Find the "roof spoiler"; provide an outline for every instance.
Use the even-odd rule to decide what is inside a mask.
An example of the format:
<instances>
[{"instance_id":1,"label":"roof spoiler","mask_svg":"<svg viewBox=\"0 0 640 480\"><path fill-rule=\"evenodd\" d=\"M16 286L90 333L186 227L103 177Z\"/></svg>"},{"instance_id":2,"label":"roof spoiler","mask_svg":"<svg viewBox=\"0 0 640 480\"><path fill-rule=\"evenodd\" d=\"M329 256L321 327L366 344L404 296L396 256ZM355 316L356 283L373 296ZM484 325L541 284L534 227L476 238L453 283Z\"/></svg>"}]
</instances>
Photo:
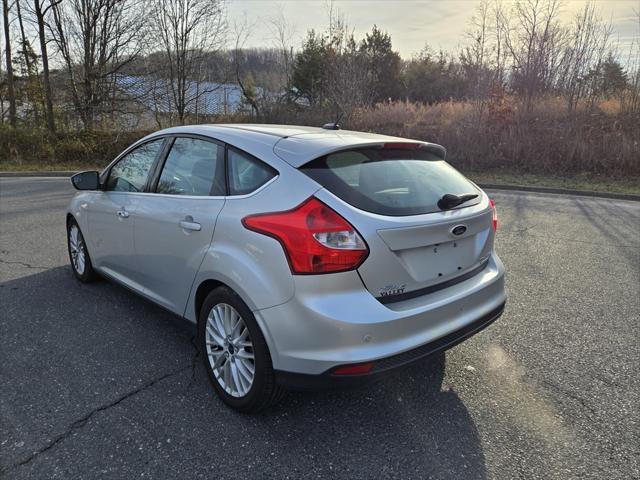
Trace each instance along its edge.
<instances>
[{"instance_id":1,"label":"roof spoiler","mask_svg":"<svg viewBox=\"0 0 640 480\"><path fill-rule=\"evenodd\" d=\"M408 149L418 149L427 151L436 154L444 160L446 156L446 150L442 145L424 142L401 141L403 142L386 142L379 144L381 148Z\"/></svg>"},{"instance_id":2,"label":"roof spoiler","mask_svg":"<svg viewBox=\"0 0 640 480\"><path fill-rule=\"evenodd\" d=\"M428 143L423 143L421 148L436 154L440 156L443 160L446 158L446 148L438 144Z\"/></svg>"}]
</instances>

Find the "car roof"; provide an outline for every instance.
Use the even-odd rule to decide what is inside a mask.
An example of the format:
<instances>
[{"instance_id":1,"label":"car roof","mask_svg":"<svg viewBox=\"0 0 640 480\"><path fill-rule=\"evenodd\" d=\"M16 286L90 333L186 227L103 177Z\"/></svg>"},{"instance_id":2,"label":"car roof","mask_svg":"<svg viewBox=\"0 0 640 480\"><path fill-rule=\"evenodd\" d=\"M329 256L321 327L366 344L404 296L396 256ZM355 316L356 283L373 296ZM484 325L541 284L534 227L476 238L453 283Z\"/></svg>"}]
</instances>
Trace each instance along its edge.
<instances>
[{"instance_id":1,"label":"car roof","mask_svg":"<svg viewBox=\"0 0 640 480\"><path fill-rule=\"evenodd\" d=\"M421 141L370 133L345 130L331 130L318 127L265 124L202 124L169 128L158 132L152 135L167 134L195 134L207 136L235 146L259 158L265 159L274 154L291 165L297 168L313 159L344 149L371 146L376 146L386 143L419 143L424 145L444 157L445 149L438 145Z\"/></svg>"}]
</instances>

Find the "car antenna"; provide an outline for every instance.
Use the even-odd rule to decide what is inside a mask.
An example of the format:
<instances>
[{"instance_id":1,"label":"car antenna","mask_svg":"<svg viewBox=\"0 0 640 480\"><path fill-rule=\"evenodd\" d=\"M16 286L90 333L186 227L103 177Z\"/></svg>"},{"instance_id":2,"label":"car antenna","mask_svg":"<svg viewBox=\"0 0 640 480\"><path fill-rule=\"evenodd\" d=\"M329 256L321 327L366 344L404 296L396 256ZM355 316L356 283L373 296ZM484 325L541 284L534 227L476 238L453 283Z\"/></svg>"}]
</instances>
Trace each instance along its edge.
<instances>
[{"instance_id":1,"label":"car antenna","mask_svg":"<svg viewBox=\"0 0 640 480\"><path fill-rule=\"evenodd\" d=\"M339 112L337 116L336 121L334 122L327 123L322 126L323 129L332 130L340 130L340 127L339 122L343 116L343 112Z\"/></svg>"}]
</instances>

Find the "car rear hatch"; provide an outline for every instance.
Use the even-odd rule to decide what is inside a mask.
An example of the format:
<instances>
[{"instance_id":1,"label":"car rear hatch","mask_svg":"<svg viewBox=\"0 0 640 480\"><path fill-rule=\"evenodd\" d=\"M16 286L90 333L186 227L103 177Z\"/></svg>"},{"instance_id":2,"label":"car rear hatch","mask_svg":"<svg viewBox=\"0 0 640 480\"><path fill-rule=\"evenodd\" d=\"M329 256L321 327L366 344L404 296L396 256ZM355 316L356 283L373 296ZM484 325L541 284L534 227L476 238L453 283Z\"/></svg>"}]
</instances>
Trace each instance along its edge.
<instances>
[{"instance_id":1,"label":"car rear hatch","mask_svg":"<svg viewBox=\"0 0 640 480\"><path fill-rule=\"evenodd\" d=\"M478 273L485 267L493 247L493 209L487 196L472 183L445 162L437 150L425 148L419 143L388 143L384 145L360 147L330 153L299 168L325 188L315 195L349 221L359 232L367 243L370 253L358 271L367 289L384 304L426 294L462 281Z\"/></svg>"}]
</instances>

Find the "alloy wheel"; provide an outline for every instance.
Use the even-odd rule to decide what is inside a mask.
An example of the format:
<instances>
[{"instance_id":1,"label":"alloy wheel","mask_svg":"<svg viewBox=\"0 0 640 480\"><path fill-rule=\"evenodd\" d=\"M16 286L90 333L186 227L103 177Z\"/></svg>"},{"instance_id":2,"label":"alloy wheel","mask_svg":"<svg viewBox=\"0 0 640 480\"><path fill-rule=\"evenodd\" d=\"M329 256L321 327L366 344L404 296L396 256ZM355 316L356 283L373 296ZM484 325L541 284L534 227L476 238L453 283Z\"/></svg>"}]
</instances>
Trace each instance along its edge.
<instances>
[{"instance_id":1,"label":"alloy wheel","mask_svg":"<svg viewBox=\"0 0 640 480\"><path fill-rule=\"evenodd\" d=\"M78 227L76 225L72 225L69 230L69 245L73 267L80 276L84 274L86 262L86 250L83 238Z\"/></svg>"},{"instance_id":2,"label":"alloy wheel","mask_svg":"<svg viewBox=\"0 0 640 480\"><path fill-rule=\"evenodd\" d=\"M232 306L225 303L219 303L209 311L206 322L205 340L207 357L215 378L221 387L229 394L234 397L243 397L247 395L253 384L255 373L255 363L253 346L249 332L241 315Z\"/></svg>"}]
</instances>

